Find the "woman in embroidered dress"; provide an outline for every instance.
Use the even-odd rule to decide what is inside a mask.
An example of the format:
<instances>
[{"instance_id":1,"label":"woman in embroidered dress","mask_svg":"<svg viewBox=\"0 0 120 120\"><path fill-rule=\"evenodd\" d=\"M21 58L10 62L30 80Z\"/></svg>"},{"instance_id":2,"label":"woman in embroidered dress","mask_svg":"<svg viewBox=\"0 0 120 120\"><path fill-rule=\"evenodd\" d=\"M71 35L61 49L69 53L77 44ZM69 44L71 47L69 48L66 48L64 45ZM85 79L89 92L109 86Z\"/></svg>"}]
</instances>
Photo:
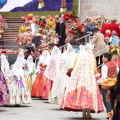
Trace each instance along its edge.
<instances>
[{"instance_id":1,"label":"woman in embroidered dress","mask_svg":"<svg viewBox=\"0 0 120 120\"><path fill-rule=\"evenodd\" d=\"M23 50L19 50L21 51L19 53L16 61L13 65L11 70L10 71L9 75L7 77L7 82L10 95L10 99L9 104L11 105L15 105L26 104L31 103L31 98L30 91L29 91L27 86L26 83L24 75L24 69L23 71L24 61L24 54Z\"/></svg>"},{"instance_id":2,"label":"woman in embroidered dress","mask_svg":"<svg viewBox=\"0 0 120 120\"><path fill-rule=\"evenodd\" d=\"M72 46L69 44L68 43L67 50L63 53L61 55L59 61L59 73L58 73L55 81L52 88L49 100L50 103L55 103L60 104L62 99L64 95L66 86L69 80L69 78L66 74L68 69L72 68L74 67L74 63L77 55L74 50Z\"/></svg>"},{"instance_id":3,"label":"woman in embroidered dress","mask_svg":"<svg viewBox=\"0 0 120 120\"><path fill-rule=\"evenodd\" d=\"M0 106L3 105L5 105L9 103L9 94L8 89L5 78L4 73L5 75L5 71L9 71L9 64L7 60L5 55L2 54L0 60ZM5 65L6 63L6 67Z\"/></svg>"},{"instance_id":4,"label":"woman in embroidered dress","mask_svg":"<svg viewBox=\"0 0 120 120\"><path fill-rule=\"evenodd\" d=\"M32 96L37 97L42 97L43 91L43 86L44 80L43 82L44 78L43 80L44 76L44 73L47 66L48 60L50 59L50 55L48 51L45 50L42 54L41 59L40 57L40 61L38 65L39 67L39 71L37 72L37 76L32 88Z\"/></svg>"},{"instance_id":5,"label":"woman in embroidered dress","mask_svg":"<svg viewBox=\"0 0 120 120\"><path fill-rule=\"evenodd\" d=\"M69 81L68 86L67 86L64 98L61 104L61 109L71 110L74 111L78 111L83 110L83 119L91 119L90 111L95 112L103 112L103 106L101 97L97 82L96 81L94 73L94 61L95 59L90 47L91 45L90 46L88 43L86 51L85 49L80 52L75 67L72 72L71 77ZM87 110L87 115L86 113Z\"/></svg>"},{"instance_id":6,"label":"woman in embroidered dress","mask_svg":"<svg viewBox=\"0 0 120 120\"><path fill-rule=\"evenodd\" d=\"M31 93L32 89L32 82L33 84L32 77L34 76L34 80L35 80L35 76L33 75L35 75L35 71L34 73L35 69L35 64L33 62L33 57L30 55L29 55L25 64L24 68L25 76L25 80L27 84L28 88L30 91Z\"/></svg>"},{"instance_id":7,"label":"woman in embroidered dress","mask_svg":"<svg viewBox=\"0 0 120 120\"><path fill-rule=\"evenodd\" d=\"M28 68L28 72L30 75L31 76L32 84L34 83L36 77L35 73L36 67L34 62L33 61L33 57L30 55L27 59Z\"/></svg>"}]
</instances>

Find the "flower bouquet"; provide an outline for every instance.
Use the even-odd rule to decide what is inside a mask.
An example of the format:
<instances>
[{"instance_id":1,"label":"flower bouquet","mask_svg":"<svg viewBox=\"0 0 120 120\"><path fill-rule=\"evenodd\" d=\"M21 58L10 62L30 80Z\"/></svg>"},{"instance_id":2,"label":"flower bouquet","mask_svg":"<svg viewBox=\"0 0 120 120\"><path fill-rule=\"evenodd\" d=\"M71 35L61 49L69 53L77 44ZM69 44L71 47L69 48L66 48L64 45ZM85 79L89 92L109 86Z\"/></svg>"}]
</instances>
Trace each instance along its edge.
<instances>
[{"instance_id":1,"label":"flower bouquet","mask_svg":"<svg viewBox=\"0 0 120 120\"><path fill-rule=\"evenodd\" d=\"M120 55L120 50L118 46L116 45L112 45L109 47L109 51L113 56L117 56Z\"/></svg>"},{"instance_id":2,"label":"flower bouquet","mask_svg":"<svg viewBox=\"0 0 120 120\"><path fill-rule=\"evenodd\" d=\"M101 85L102 88L106 90L110 90L113 89L116 84L117 80L116 78L107 78L104 80L103 81Z\"/></svg>"}]
</instances>

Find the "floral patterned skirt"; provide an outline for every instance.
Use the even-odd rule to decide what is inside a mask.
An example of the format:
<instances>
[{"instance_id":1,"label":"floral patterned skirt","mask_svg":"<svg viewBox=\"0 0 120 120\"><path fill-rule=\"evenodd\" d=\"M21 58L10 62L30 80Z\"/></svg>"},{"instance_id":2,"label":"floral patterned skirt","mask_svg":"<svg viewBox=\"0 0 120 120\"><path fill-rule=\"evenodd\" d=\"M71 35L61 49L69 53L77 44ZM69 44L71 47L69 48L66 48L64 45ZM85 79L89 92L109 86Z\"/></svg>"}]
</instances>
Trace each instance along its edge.
<instances>
[{"instance_id":1,"label":"floral patterned skirt","mask_svg":"<svg viewBox=\"0 0 120 120\"><path fill-rule=\"evenodd\" d=\"M85 87L82 87L73 91L69 92L68 93L66 97L67 98L64 98L62 102L60 107L62 108L60 109L64 109L70 111L80 111L84 109L89 109L93 112L95 112L93 105L93 98L92 93L88 92L90 91L87 91ZM103 107L102 100L99 89L97 92L96 90L97 94L98 108L98 112L102 112L104 111Z\"/></svg>"},{"instance_id":2,"label":"floral patterned skirt","mask_svg":"<svg viewBox=\"0 0 120 120\"><path fill-rule=\"evenodd\" d=\"M43 90L42 95L43 100L44 99L48 99L50 95L51 89L52 89L53 81L49 79L45 76L43 76L43 88L42 92Z\"/></svg>"},{"instance_id":3,"label":"floral patterned skirt","mask_svg":"<svg viewBox=\"0 0 120 120\"><path fill-rule=\"evenodd\" d=\"M6 82L4 78L3 74L0 74L0 106L3 105L10 103L9 102L10 97L9 99L9 93L8 88L6 84Z\"/></svg>"},{"instance_id":4,"label":"floral patterned skirt","mask_svg":"<svg viewBox=\"0 0 120 120\"><path fill-rule=\"evenodd\" d=\"M10 99L9 104L11 105L26 104L31 103L31 97L30 92L26 84L23 80L8 80L8 82L7 82L10 95Z\"/></svg>"}]
</instances>

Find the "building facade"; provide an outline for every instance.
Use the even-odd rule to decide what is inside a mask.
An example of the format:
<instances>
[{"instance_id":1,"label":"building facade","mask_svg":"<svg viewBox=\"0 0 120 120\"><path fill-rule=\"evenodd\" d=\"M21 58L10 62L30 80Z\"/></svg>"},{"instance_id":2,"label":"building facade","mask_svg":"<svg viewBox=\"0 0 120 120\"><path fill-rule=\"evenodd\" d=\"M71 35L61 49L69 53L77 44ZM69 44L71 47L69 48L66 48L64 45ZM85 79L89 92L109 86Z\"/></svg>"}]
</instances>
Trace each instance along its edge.
<instances>
[{"instance_id":1,"label":"building facade","mask_svg":"<svg viewBox=\"0 0 120 120\"><path fill-rule=\"evenodd\" d=\"M79 3L79 10L78 14L80 18L80 22L83 22L87 16L95 16L99 17L99 16L103 15L110 19L116 18L118 21L119 23L120 21L120 0L77 0L79 1L78 5Z\"/></svg>"}]
</instances>

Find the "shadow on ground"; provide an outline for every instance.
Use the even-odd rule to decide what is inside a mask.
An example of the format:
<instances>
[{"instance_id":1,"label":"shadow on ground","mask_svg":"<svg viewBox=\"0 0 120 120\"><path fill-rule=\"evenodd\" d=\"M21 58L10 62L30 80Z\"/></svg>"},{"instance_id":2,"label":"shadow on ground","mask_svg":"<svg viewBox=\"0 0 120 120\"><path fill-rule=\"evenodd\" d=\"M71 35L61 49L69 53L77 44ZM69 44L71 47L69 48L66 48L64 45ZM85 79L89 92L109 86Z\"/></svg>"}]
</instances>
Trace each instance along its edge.
<instances>
[{"instance_id":1,"label":"shadow on ground","mask_svg":"<svg viewBox=\"0 0 120 120\"><path fill-rule=\"evenodd\" d=\"M70 117L70 118L64 118L64 120L85 120L85 119L82 119L82 117ZM92 118L92 120L101 120L99 118ZM86 120L87 120L87 119Z\"/></svg>"}]
</instances>

